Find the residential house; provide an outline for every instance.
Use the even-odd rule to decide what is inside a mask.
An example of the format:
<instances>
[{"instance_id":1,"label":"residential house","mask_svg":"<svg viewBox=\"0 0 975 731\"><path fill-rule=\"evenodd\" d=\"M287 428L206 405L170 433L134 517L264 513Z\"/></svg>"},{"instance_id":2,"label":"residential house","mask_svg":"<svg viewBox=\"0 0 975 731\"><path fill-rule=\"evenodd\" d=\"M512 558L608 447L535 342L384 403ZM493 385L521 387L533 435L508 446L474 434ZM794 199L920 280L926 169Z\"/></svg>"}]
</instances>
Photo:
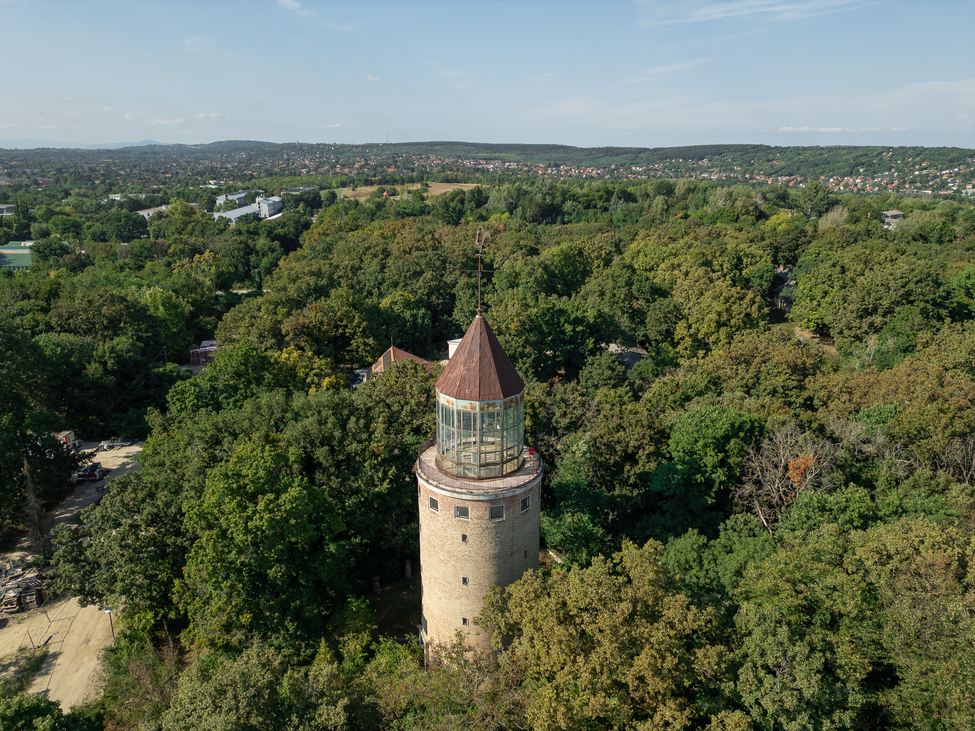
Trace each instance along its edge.
<instances>
[{"instance_id":1,"label":"residential house","mask_svg":"<svg viewBox=\"0 0 975 731\"><path fill-rule=\"evenodd\" d=\"M171 206L168 204L164 204L153 208L136 211L137 214L143 217L148 221L152 215L158 212L163 212L168 210Z\"/></svg>"},{"instance_id":2,"label":"residential house","mask_svg":"<svg viewBox=\"0 0 975 731\"><path fill-rule=\"evenodd\" d=\"M417 356L395 347L391 347L370 367L368 375L369 379L374 378L383 372L394 362L401 362L407 360L412 360L422 365L428 372L432 371L434 364Z\"/></svg>"}]
</instances>

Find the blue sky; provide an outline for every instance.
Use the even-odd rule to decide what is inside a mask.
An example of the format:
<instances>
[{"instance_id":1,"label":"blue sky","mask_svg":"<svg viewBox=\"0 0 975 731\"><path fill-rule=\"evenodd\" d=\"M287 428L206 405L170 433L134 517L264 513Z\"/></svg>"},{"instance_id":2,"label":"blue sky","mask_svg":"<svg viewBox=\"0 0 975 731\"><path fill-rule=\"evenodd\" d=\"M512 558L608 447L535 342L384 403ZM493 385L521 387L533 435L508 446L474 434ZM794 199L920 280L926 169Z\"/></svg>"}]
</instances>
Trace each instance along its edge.
<instances>
[{"instance_id":1,"label":"blue sky","mask_svg":"<svg viewBox=\"0 0 975 731\"><path fill-rule=\"evenodd\" d=\"M321 0L150 1L0 0L3 69L0 73L0 143L27 139L86 144L149 140L171 143L202 143L228 139L350 143L442 140L654 147L714 143L760 143L782 145L876 144L975 147L975 1L971 0L465 0L329 1Z\"/></svg>"}]
</instances>

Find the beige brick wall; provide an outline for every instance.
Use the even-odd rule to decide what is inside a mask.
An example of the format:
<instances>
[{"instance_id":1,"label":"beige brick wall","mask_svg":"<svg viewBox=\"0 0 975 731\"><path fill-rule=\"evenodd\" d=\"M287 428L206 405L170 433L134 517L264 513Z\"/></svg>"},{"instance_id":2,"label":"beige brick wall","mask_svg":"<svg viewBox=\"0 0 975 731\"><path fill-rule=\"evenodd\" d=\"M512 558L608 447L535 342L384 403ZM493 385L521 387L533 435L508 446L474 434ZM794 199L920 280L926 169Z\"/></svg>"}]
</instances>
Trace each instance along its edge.
<instances>
[{"instance_id":1,"label":"beige brick wall","mask_svg":"<svg viewBox=\"0 0 975 731\"><path fill-rule=\"evenodd\" d=\"M539 517L541 476L510 493L498 497L480 496L476 499L465 493L454 493L428 482L418 473L418 491L420 518L420 553L423 613L427 629L424 642L452 642L457 631L465 633L469 641L485 646L491 639L474 625L474 619L480 613L484 596L491 585L505 586L521 577L526 570L538 568L540 522ZM504 505L504 520L490 520L490 506ZM455 506L466 506L469 511L470 519L455 518ZM530 497L530 507L523 513L520 508L523 497ZM438 501L439 511L435 512L428 506L431 496Z\"/></svg>"}]
</instances>

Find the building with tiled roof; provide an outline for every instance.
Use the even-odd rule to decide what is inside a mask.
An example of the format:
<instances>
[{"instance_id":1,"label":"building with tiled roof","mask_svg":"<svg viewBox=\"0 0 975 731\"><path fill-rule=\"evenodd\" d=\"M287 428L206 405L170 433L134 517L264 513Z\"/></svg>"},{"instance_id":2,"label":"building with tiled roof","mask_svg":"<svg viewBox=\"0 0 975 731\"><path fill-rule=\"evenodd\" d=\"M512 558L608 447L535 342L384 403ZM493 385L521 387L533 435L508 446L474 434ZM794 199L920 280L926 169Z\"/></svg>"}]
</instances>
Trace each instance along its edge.
<instances>
[{"instance_id":1,"label":"building with tiled roof","mask_svg":"<svg viewBox=\"0 0 975 731\"><path fill-rule=\"evenodd\" d=\"M373 363L369 370L368 378L372 378L382 373L394 362L401 362L407 360L411 360L423 365L428 372L432 371L433 367L432 363L415 355L391 346L377 361Z\"/></svg>"}]
</instances>

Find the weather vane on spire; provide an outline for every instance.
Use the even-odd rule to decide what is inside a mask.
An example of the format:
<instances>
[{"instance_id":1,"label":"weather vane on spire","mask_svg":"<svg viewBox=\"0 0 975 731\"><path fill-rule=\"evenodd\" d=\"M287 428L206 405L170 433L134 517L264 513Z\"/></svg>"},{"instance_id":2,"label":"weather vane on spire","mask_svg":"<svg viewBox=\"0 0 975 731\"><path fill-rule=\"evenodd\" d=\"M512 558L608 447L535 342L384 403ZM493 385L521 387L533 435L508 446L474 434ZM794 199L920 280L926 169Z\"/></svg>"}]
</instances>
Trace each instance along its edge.
<instances>
[{"instance_id":1,"label":"weather vane on spire","mask_svg":"<svg viewBox=\"0 0 975 731\"><path fill-rule=\"evenodd\" d=\"M481 316L482 277L483 269L482 257L484 245L490 238L490 233L485 232L479 226L475 239L475 243L477 248L478 268L478 299L477 314Z\"/></svg>"}]
</instances>

